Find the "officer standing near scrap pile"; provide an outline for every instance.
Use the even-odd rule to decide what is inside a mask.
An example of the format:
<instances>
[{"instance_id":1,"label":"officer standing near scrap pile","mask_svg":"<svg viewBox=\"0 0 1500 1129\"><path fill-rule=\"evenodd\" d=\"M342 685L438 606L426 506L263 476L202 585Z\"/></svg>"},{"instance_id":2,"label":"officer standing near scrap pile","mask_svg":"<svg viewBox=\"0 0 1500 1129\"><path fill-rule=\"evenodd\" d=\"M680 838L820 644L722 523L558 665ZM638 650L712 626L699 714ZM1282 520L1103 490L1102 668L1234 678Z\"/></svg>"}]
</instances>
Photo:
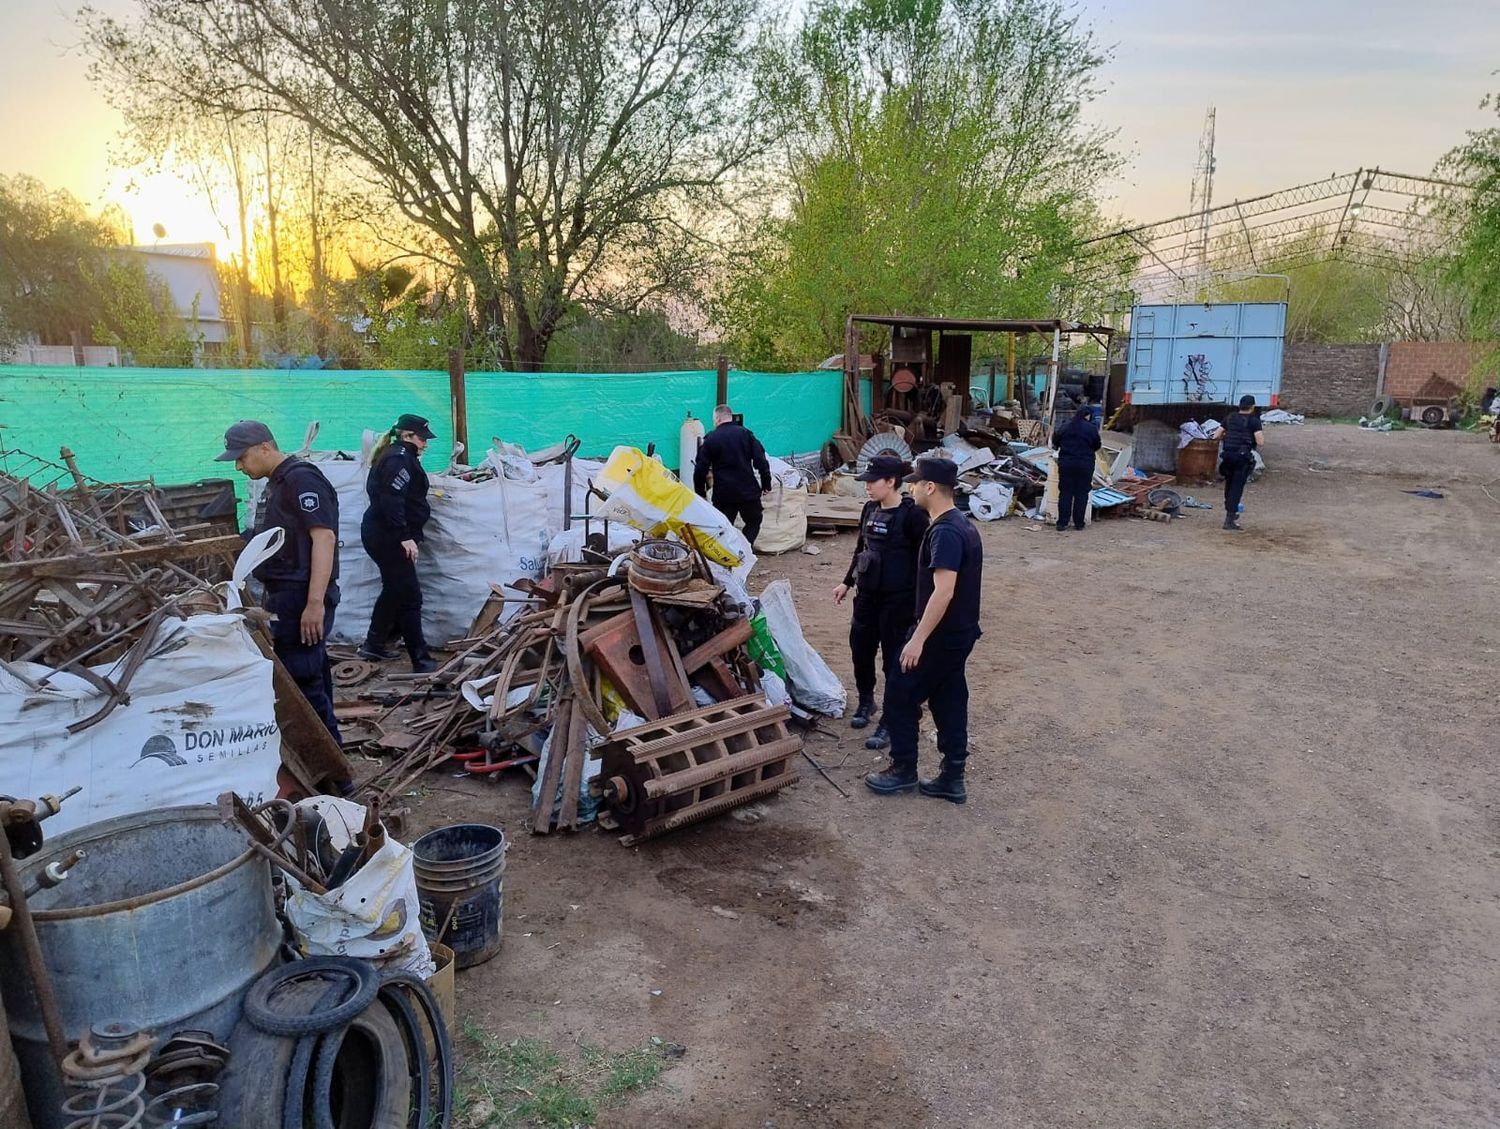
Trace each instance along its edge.
<instances>
[{"instance_id":1,"label":"officer standing near scrap pile","mask_svg":"<svg viewBox=\"0 0 1500 1129\"><path fill-rule=\"evenodd\" d=\"M251 480L266 480L263 517L258 529L246 532L246 538L277 526L286 533L280 550L253 571L265 590L264 608L273 616L271 628L274 651L336 741L342 743L333 707L333 682L326 644L338 602L337 494L322 472L309 462L280 451L269 428L263 422L246 420L235 423L224 434L224 450L215 461L230 461Z\"/></svg>"},{"instance_id":2,"label":"officer standing near scrap pile","mask_svg":"<svg viewBox=\"0 0 1500 1129\"><path fill-rule=\"evenodd\" d=\"M422 593L415 566L431 509L428 499L429 481L420 459L433 435L426 418L404 413L377 444L365 485L369 504L361 523L361 542L379 570L382 587L374 606L366 638L357 653L366 660L387 661L398 657L385 649L394 634L401 636L415 673L429 673L436 668L427 648L422 627Z\"/></svg>"},{"instance_id":3,"label":"officer standing near scrap pile","mask_svg":"<svg viewBox=\"0 0 1500 1129\"><path fill-rule=\"evenodd\" d=\"M913 485L913 497L931 520L919 548L916 579L916 623L887 685L885 723L891 738L889 766L864 778L868 788L881 795L912 791L961 804L966 801L964 775L968 752L968 692L965 663L979 637L982 540L967 516L955 507L957 465L948 458L918 458L915 472L905 480ZM917 773L919 716L922 703L926 701L937 729L937 744L943 760L937 776L919 782Z\"/></svg>"},{"instance_id":4,"label":"officer standing near scrap pile","mask_svg":"<svg viewBox=\"0 0 1500 1129\"><path fill-rule=\"evenodd\" d=\"M901 495L901 480L909 469L897 456L874 456L857 480L865 483L869 500L861 513L858 539L851 564L841 584L834 591L835 603L842 603L852 588L854 596L849 640L859 704L849 722L853 729L866 728L875 712L876 658L878 652L888 688L916 616L916 580L918 551L928 527L928 515L910 498ZM876 733L865 741L868 748L883 750L891 745L883 708Z\"/></svg>"},{"instance_id":5,"label":"officer standing near scrap pile","mask_svg":"<svg viewBox=\"0 0 1500 1129\"><path fill-rule=\"evenodd\" d=\"M763 497L771 492L771 477L769 463L763 446L751 431L733 420L733 410L727 405L719 405L714 412L715 428L702 441L694 467L694 490L701 497L706 497L710 471L713 477L712 505L733 524L737 516L742 518L745 538L753 546L762 526L764 509Z\"/></svg>"}]
</instances>

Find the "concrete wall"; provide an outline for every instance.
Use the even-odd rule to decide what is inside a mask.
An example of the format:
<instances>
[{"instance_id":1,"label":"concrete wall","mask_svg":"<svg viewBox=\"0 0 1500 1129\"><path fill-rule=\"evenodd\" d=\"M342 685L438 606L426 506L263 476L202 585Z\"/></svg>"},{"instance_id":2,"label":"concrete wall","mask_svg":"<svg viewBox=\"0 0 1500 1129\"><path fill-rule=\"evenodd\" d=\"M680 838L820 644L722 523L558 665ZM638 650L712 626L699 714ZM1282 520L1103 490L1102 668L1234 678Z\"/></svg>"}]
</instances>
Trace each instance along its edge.
<instances>
[{"instance_id":1,"label":"concrete wall","mask_svg":"<svg viewBox=\"0 0 1500 1129\"><path fill-rule=\"evenodd\" d=\"M1280 403L1285 410L1315 416L1358 416L1366 413L1375 397L1379 370L1380 345L1336 345L1287 343L1284 351Z\"/></svg>"}]
</instances>

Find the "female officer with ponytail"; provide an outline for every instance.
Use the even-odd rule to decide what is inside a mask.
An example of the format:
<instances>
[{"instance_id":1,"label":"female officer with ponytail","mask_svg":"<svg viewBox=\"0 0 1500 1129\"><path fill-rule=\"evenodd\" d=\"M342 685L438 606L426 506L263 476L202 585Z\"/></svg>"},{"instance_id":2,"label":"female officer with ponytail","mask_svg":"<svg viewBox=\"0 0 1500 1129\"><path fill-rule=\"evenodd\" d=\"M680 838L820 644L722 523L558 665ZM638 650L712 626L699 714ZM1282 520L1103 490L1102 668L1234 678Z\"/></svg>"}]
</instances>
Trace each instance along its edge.
<instances>
[{"instance_id":1,"label":"female officer with ponytail","mask_svg":"<svg viewBox=\"0 0 1500 1129\"><path fill-rule=\"evenodd\" d=\"M430 512L427 475L419 461L433 434L425 418L405 413L376 446L365 488L370 502L362 520L361 537L366 551L379 569L383 588L376 601L366 639L358 654L366 659L385 660L397 657L385 647L398 634L404 641L414 672L425 673L435 669L423 638L421 618L422 596L415 564Z\"/></svg>"}]
</instances>

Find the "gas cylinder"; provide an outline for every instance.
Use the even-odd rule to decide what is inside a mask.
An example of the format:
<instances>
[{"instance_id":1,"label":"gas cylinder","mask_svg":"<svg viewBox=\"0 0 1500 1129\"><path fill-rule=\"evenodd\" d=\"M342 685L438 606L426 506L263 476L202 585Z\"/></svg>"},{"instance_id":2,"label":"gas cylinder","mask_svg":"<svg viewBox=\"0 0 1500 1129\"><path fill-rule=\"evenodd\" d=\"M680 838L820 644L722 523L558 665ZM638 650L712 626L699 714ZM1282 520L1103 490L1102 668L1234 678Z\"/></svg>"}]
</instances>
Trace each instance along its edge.
<instances>
[{"instance_id":1,"label":"gas cylinder","mask_svg":"<svg viewBox=\"0 0 1500 1129\"><path fill-rule=\"evenodd\" d=\"M680 430L679 467L678 480L692 488L694 468L698 450L705 433L704 423L694 417L689 410Z\"/></svg>"}]
</instances>

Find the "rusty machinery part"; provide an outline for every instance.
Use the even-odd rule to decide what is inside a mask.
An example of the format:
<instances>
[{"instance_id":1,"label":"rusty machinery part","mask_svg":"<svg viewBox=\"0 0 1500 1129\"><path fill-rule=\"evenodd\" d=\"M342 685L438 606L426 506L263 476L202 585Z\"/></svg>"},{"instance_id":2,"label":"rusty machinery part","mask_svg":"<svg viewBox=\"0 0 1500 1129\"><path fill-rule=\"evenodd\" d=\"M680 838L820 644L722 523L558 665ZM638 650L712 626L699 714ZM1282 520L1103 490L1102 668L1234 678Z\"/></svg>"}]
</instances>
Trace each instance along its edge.
<instances>
[{"instance_id":1,"label":"rusty machinery part","mask_svg":"<svg viewBox=\"0 0 1500 1129\"><path fill-rule=\"evenodd\" d=\"M917 387L917 378L911 369L903 366L895 369L891 375L891 389L897 392L906 393L911 391Z\"/></svg>"},{"instance_id":2,"label":"rusty machinery part","mask_svg":"<svg viewBox=\"0 0 1500 1129\"><path fill-rule=\"evenodd\" d=\"M182 1031L165 1043L146 1070L150 1099L144 1112L147 1127L181 1127L212 1124L218 1120L216 1101L219 1090L217 1080L231 1058L228 1048L215 1042L207 1031Z\"/></svg>"},{"instance_id":3,"label":"rusty machinery part","mask_svg":"<svg viewBox=\"0 0 1500 1129\"><path fill-rule=\"evenodd\" d=\"M134 1129L144 1124L146 1079L144 1072L155 1040L151 1034L123 1023L95 1024L81 1039L77 1048L66 1056L60 1064L61 1072L72 1092L61 1104L60 1111L68 1120L64 1129L93 1129L98 1126L113 1129Z\"/></svg>"},{"instance_id":4,"label":"rusty machinery part","mask_svg":"<svg viewBox=\"0 0 1500 1129\"><path fill-rule=\"evenodd\" d=\"M788 729L789 710L784 706L770 706L761 695L750 696L682 714L621 733L600 747L601 770L591 785L591 793L603 800L614 825L625 833L620 842L630 845L710 817L777 791L798 779L797 758L803 741Z\"/></svg>"},{"instance_id":5,"label":"rusty machinery part","mask_svg":"<svg viewBox=\"0 0 1500 1129\"><path fill-rule=\"evenodd\" d=\"M881 455L894 456L909 464L913 459L913 452L906 440L894 432L882 432L874 435L861 447L857 461L858 472L862 474L867 470L872 459Z\"/></svg>"},{"instance_id":6,"label":"rusty machinery part","mask_svg":"<svg viewBox=\"0 0 1500 1129\"><path fill-rule=\"evenodd\" d=\"M23 859L39 851L44 841L40 823L59 812L64 802L81 791L81 786L75 786L60 796L50 794L44 795L35 800L23 800L6 795L0 795L0 826L9 842L15 858Z\"/></svg>"},{"instance_id":7,"label":"rusty machinery part","mask_svg":"<svg viewBox=\"0 0 1500 1129\"><path fill-rule=\"evenodd\" d=\"M670 594L683 588L693 577L695 563L690 548L678 542L656 539L643 541L630 553L628 580L631 588L646 595Z\"/></svg>"},{"instance_id":8,"label":"rusty machinery part","mask_svg":"<svg viewBox=\"0 0 1500 1129\"><path fill-rule=\"evenodd\" d=\"M332 676L335 685L346 688L358 685L374 677L377 672L377 667L373 662L357 660L343 660L333 664L331 668Z\"/></svg>"}]
</instances>

